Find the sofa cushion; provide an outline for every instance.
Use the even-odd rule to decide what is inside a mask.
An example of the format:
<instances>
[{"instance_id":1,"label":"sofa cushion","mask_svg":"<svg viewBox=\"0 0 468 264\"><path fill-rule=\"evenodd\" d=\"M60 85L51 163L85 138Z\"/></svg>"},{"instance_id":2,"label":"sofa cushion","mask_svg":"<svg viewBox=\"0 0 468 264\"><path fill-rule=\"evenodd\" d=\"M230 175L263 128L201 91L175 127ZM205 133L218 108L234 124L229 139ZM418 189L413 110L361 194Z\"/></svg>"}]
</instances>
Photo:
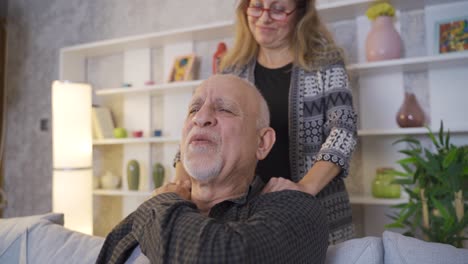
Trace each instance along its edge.
<instances>
[{"instance_id":1,"label":"sofa cushion","mask_svg":"<svg viewBox=\"0 0 468 264\"><path fill-rule=\"evenodd\" d=\"M0 219L0 263L26 263L26 254L27 250L26 248L27 234L28 230L41 221L51 221L58 224L63 224L64 219L63 214L50 213L46 214L24 217Z\"/></svg>"},{"instance_id":2,"label":"sofa cushion","mask_svg":"<svg viewBox=\"0 0 468 264\"><path fill-rule=\"evenodd\" d=\"M468 249L459 249L447 244L436 243L432 242L426 242L415 238L404 236L400 234L388 231L383 232L384 256L385 264L396 264L415 263L434 264L438 263L453 264L464 264L468 263Z\"/></svg>"},{"instance_id":3,"label":"sofa cushion","mask_svg":"<svg viewBox=\"0 0 468 264\"><path fill-rule=\"evenodd\" d=\"M383 249L382 240L377 237L367 237L363 238L353 239L334 245L330 246L327 251L326 263L341 264L379 264L383 263Z\"/></svg>"},{"instance_id":4,"label":"sofa cushion","mask_svg":"<svg viewBox=\"0 0 468 264\"><path fill-rule=\"evenodd\" d=\"M104 238L92 236L67 229L61 226L48 221L42 221L29 230L27 243L28 253L27 257L29 263L95 263L96 260L104 240Z\"/></svg>"}]
</instances>

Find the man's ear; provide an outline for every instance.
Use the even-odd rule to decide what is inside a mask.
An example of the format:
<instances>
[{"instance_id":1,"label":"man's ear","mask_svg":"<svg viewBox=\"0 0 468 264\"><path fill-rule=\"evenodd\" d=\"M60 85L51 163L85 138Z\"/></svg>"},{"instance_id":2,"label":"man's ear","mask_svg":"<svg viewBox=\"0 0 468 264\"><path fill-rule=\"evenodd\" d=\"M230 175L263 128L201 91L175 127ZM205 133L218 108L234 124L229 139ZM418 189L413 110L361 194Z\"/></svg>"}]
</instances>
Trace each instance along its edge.
<instances>
[{"instance_id":1,"label":"man's ear","mask_svg":"<svg viewBox=\"0 0 468 264\"><path fill-rule=\"evenodd\" d=\"M257 149L256 156L258 160L263 160L268 154L272 148L276 140L276 134L274 130L270 127L266 127L259 130L258 134L259 138L258 146Z\"/></svg>"}]
</instances>

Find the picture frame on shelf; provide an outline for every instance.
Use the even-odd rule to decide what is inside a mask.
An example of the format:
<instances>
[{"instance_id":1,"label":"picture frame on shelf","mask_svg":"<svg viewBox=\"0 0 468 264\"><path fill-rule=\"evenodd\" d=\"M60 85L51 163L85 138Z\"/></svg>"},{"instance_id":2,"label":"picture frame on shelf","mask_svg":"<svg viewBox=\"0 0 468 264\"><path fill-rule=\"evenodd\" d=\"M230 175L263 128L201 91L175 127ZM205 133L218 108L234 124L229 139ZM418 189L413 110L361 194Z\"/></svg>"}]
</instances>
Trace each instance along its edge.
<instances>
[{"instance_id":1,"label":"picture frame on shelf","mask_svg":"<svg viewBox=\"0 0 468 264\"><path fill-rule=\"evenodd\" d=\"M194 78L194 67L196 58L195 54L191 53L186 55L179 56L174 59L174 62L170 71L170 74L168 78L168 82L186 81L193 80Z\"/></svg>"},{"instance_id":2,"label":"picture frame on shelf","mask_svg":"<svg viewBox=\"0 0 468 264\"><path fill-rule=\"evenodd\" d=\"M435 23L435 43L434 47L437 49L435 53L438 54L443 54L447 53L468 51L468 16L454 18L442 20Z\"/></svg>"}]
</instances>

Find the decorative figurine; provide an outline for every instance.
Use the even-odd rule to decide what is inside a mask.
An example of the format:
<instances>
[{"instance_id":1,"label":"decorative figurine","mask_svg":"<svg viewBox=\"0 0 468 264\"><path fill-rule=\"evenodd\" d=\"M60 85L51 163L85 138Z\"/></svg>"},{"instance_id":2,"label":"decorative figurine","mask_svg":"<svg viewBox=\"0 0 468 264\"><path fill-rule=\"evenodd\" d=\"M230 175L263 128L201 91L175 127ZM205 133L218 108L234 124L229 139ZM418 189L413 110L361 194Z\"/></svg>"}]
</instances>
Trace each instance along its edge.
<instances>
[{"instance_id":1,"label":"decorative figurine","mask_svg":"<svg viewBox=\"0 0 468 264\"><path fill-rule=\"evenodd\" d=\"M127 132L125 128L118 127L113 130L113 134L115 138L126 138L127 136Z\"/></svg>"},{"instance_id":2,"label":"decorative figurine","mask_svg":"<svg viewBox=\"0 0 468 264\"><path fill-rule=\"evenodd\" d=\"M135 160L130 160L127 165L127 175L128 189L131 190L138 190L139 188L139 184L140 170L139 163Z\"/></svg>"},{"instance_id":3,"label":"decorative figurine","mask_svg":"<svg viewBox=\"0 0 468 264\"><path fill-rule=\"evenodd\" d=\"M219 67L222 57L226 54L227 50L227 47L225 43L223 42L219 42L221 43L218 43L217 49L213 56L212 69L212 73L214 74L218 73L219 69Z\"/></svg>"},{"instance_id":4,"label":"decorative figurine","mask_svg":"<svg viewBox=\"0 0 468 264\"><path fill-rule=\"evenodd\" d=\"M139 130L137 131L133 131L132 133L133 137L137 138L141 138L143 135L143 131Z\"/></svg>"},{"instance_id":5,"label":"decorative figurine","mask_svg":"<svg viewBox=\"0 0 468 264\"><path fill-rule=\"evenodd\" d=\"M158 130L154 130L153 135L156 137L161 137L162 135L162 130L156 129Z\"/></svg>"},{"instance_id":6,"label":"decorative figurine","mask_svg":"<svg viewBox=\"0 0 468 264\"><path fill-rule=\"evenodd\" d=\"M164 182L165 174L165 170L162 164L160 163L156 163L153 167L153 175L152 173L153 178L154 188L158 188L162 186Z\"/></svg>"}]
</instances>

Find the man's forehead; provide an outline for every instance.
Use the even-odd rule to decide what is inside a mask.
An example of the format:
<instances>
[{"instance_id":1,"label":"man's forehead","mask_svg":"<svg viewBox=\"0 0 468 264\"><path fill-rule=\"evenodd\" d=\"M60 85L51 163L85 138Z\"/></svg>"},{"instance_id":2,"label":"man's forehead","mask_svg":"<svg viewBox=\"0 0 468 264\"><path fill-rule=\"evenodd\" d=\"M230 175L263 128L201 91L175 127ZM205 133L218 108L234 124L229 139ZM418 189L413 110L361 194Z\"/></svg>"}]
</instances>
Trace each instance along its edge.
<instances>
[{"instance_id":1,"label":"man's forehead","mask_svg":"<svg viewBox=\"0 0 468 264\"><path fill-rule=\"evenodd\" d=\"M208 96L212 96L222 98L230 98L235 99L243 96L248 89L246 89L246 84L240 78L228 76L213 76L204 82L198 87L196 89L193 98L205 98Z\"/></svg>"}]
</instances>

